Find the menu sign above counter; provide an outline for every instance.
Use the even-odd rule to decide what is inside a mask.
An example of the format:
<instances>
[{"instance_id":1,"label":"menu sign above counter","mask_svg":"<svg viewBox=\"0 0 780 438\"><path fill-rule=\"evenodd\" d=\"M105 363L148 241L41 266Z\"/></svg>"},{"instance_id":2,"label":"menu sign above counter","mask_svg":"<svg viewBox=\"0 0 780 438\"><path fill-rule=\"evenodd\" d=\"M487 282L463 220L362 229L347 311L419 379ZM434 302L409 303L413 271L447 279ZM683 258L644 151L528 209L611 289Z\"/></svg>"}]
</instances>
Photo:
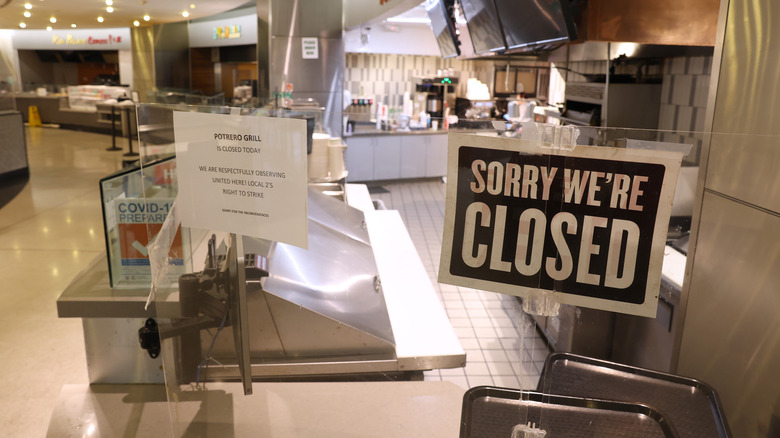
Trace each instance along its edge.
<instances>
[{"instance_id":1,"label":"menu sign above counter","mask_svg":"<svg viewBox=\"0 0 780 438\"><path fill-rule=\"evenodd\" d=\"M556 302L643 316L655 316L666 235L681 158L677 153L580 146L571 151L551 151L522 140L451 134L449 138L448 181L444 234L439 277L440 282L522 296L541 293Z\"/></svg>"}]
</instances>

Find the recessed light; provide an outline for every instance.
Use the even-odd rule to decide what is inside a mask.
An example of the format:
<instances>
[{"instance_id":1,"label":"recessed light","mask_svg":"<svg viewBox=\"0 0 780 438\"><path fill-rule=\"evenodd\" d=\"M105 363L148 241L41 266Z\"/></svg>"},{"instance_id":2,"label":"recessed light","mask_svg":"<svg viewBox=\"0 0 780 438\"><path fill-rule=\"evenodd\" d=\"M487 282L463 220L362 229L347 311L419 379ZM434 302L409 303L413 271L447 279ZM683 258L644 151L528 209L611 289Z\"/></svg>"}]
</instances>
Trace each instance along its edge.
<instances>
[{"instance_id":1,"label":"recessed light","mask_svg":"<svg viewBox=\"0 0 780 438\"><path fill-rule=\"evenodd\" d=\"M98 16L100 17L97 17L97 21L101 23L105 20L104 19L102 16Z\"/></svg>"},{"instance_id":2,"label":"recessed light","mask_svg":"<svg viewBox=\"0 0 780 438\"><path fill-rule=\"evenodd\" d=\"M113 5L113 1L111 0L106 0L105 3L108 7L109 6Z\"/></svg>"},{"instance_id":3,"label":"recessed light","mask_svg":"<svg viewBox=\"0 0 780 438\"><path fill-rule=\"evenodd\" d=\"M141 24L140 23L138 20L134 20L133 23L134 26L137 27Z\"/></svg>"},{"instance_id":4,"label":"recessed light","mask_svg":"<svg viewBox=\"0 0 780 438\"><path fill-rule=\"evenodd\" d=\"M150 17L149 15L145 15L143 18L143 20L148 22L149 20L150 22Z\"/></svg>"},{"instance_id":5,"label":"recessed light","mask_svg":"<svg viewBox=\"0 0 780 438\"><path fill-rule=\"evenodd\" d=\"M51 23L56 23L57 19L55 17L51 17L50 20Z\"/></svg>"},{"instance_id":6,"label":"recessed light","mask_svg":"<svg viewBox=\"0 0 780 438\"><path fill-rule=\"evenodd\" d=\"M189 12L187 11L183 11L182 14L182 16L186 18L187 17L189 16Z\"/></svg>"},{"instance_id":7,"label":"recessed light","mask_svg":"<svg viewBox=\"0 0 780 438\"><path fill-rule=\"evenodd\" d=\"M28 18L31 17L31 13L29 11L25 11L23 14L24 16Z\"/></svg>"},{"instance_id":8,"label":"recessed light","mask_svg":"<svg viewBox=\"0 0 780 438\"><path fill-rule=\"evenodd\" d=\"M78 26L75 24L71 24L71 28L75 28Z\"/></svg>"},{"instance_id":9,"label":"recessed light","mask_svg":"<svg viewBox=\"0 0 780 438\"><path fill-rule=\"evenodd\" d=\"M190 4L190 8L193 9L196 7L195 4Z\"/></svg>"},{"instance_id":10,"label":"recessed light","mask_svg":"<svg viewBox=\"0 0 780 438\"><path fill-rule=\"evenodd\" d=\"M32 8L32 5L29 3L25 3L24 5L25 9L29 9L28 10Z\"/></svg>"},{"instance_id":11,"label":"recessed light","mask_svg":"<svg viewBox=\"0 0 780 438\"><path fill-rule=\"evenodd\" d=\"M23 22L21 22L20 24L19 22L19 27L21 28L25 28L26 26L27 25Z\"/></svg>"},{"instance_id":12,"label":"recessed light","mask_svg":"<svg viewBox=\"0 0 780 438\"><path fill-rule=\"evenodd\" d=\"M112 6L108 6L106 9L106 10L108 13L112 13L114 12L114 8Z\"/></svg>"},{"instance_id":13,"label":"recessed light","mask_svg":"<svg viewBox=\"0 0 780 438\"><path fill-rule=\"evenodd\" d=\"M47 26L46 29L48 31L52 31L52 27L51 26Z\"/></svg>"}]
</instances>

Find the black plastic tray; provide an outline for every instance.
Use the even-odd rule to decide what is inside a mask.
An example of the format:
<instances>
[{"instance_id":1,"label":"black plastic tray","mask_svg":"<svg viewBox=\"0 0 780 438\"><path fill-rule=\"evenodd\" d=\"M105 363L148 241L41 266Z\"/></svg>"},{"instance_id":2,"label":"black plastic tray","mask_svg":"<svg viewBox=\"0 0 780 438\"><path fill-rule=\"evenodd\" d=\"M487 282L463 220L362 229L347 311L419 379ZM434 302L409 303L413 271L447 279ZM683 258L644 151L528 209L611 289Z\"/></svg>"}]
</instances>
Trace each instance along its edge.
<instances>
[{"instance_id":1,"label":"black plastic tray","mask_svg":"<svg viewBox=\"0 0 780 438\"><path fill-rule=\"evenodd\" d=\"M545 393L578 397L589 397L609 400L637 402L650 406L671 421L681 438L694 437L712 437L727 438L731 436L718 395L714 389L705 383L694 379L567 353L553 353L547 357L537 390Z\"/></svg>"},{"instance_id":2,"label":"black plastic tray","mask_svg":"<svg viewBox=\"0 0 780 438\"><path fill-rule=\"evenodd\" d=\"M510 438L515 425L533 423L536 427L546 431L549 438L583 437L616 438L654 437L663 438L678 436L670 422L661 414L650 407L641 404L544 394L513 389L484 386L469 389L464 395L461 419L460 438L487 438L499 437Z\"/></svg>"}]
</instances>

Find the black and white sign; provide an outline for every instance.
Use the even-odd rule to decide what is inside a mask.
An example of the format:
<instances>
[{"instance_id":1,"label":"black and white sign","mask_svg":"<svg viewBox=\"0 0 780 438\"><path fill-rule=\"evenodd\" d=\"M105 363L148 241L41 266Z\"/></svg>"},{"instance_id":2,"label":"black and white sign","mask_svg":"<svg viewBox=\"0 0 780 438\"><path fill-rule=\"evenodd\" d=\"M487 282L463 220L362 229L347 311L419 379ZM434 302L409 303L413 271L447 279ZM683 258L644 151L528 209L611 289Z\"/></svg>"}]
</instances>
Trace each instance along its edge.
<instances>
[{"instance_id":1,"label":"black and white sign","mask_svg":"<svg viewBox=\"0 0 780 438\"><path fill-rule=\"evenodd\" d=\"M449 144L447 200L443 246L439 277L440 282L523 296L535 290L551 291L561 303L646 316L655 316L666 234L681 156L676 153L581 146L566 152L542 149L527 141L482 136L450 135Z\"/></svg>"}]
</instances>

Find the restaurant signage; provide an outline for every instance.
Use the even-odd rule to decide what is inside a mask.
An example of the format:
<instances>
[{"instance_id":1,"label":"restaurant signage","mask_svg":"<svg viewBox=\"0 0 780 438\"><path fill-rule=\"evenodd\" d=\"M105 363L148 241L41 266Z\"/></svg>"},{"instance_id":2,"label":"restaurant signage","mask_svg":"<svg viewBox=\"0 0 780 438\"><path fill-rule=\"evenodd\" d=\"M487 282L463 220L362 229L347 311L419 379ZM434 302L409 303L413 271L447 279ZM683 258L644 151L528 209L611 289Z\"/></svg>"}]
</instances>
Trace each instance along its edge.
<instances>
[{"instance_id":1,"label":"restaurant signage","mask_svg":"<svg viewBox=\"0 0 780 438\"><path fill-rule=\"evenodd\" d=\"M12 41L14 49L31 50L130 50L131 48L129 28L111 28L107 29L76 29L47 31L43 30L15 30L12 36Z\"/></svg>"},{"instance_id":2,"label":"restaurant signage","mask_svg":"<svg viewBox=\"0 0 780 438\"><path fill-rule=\"evenodd\" d=\"M215 47L256 44L258 32L257 27L257 14L251 14L213 20L207 20L201 19L188 22L188 37L190 47Z\"/></svg>"},{"instance_id":3,"label":"restaurant signage","mask_svg":"<svg viewBox=\"0 0 780 438\"><path fill-rule=\"evenodd\" d=\"M556 302L644 316L655 316L666 235L681 158L679 153L586 146L578 146L572 151L545 150L530 141L451 133L449 142L447 201L439 278L440 282L521 296L544 294Z\"/></svg>"},{"instance_id":4,"label":"restaurant signage","mask_svg":"<svg viewBox=\"0 0 780 438\"><path fill-rule=\"evenodd\" d=\"M213 39L217 40L226 39L234 39L241 38L241 25L233 25L231 26L220 26L214 27Z\"/></svg>"}]
</instances>

